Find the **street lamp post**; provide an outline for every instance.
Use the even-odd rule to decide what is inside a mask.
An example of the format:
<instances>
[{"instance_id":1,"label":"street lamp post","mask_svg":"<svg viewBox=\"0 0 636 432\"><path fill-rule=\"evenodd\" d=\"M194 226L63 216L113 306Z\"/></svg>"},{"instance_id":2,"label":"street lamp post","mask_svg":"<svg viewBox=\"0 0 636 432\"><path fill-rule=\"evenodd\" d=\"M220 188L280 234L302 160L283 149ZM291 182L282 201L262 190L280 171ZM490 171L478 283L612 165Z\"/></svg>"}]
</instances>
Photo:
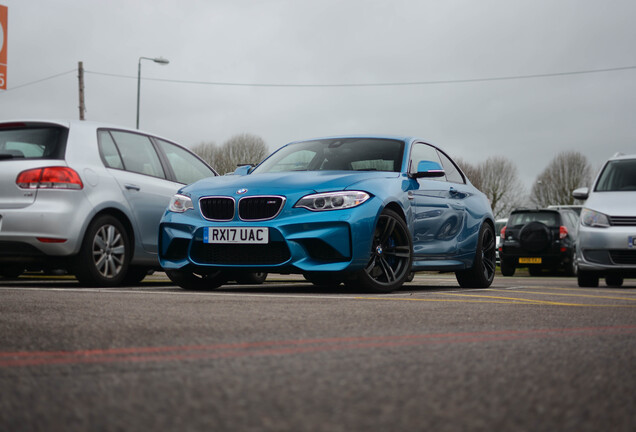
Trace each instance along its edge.
<instances>
[{"instance_id":1,"label":"street lamp post","mask_svg":"<svg viewBox=\"0 0 636 432\"><path fill-rule=\"evenodd\" d=\"M136 128L139 129L139 124L140 102L140 88L141 66L141 60L150 60L161 65L165 65L169 64L169 60L165 59L161 57L153 58L143 57L139 57L138 66L138 72L137 95L137 103Z\"/></svg>"}]
</instances>

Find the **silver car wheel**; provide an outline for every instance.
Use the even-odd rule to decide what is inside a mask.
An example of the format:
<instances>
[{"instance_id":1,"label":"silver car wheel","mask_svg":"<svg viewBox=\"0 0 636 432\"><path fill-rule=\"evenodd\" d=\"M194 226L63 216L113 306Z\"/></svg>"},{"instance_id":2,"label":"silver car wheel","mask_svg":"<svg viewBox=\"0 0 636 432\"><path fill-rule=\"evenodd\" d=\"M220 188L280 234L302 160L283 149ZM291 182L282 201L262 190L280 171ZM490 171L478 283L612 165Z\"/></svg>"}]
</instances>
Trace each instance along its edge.
<instances>
[{"instance_id":1,"label":"silver car wheel","mask_svg":"<svg viewBox=\"0 0 636 432\"><path fill-rule=\"evenodd\" d=\"M95 266L99 273L106 278L111 278L115 277L121 272L124 265L126 248L122 234L114 225L104 225L97 231L93 240L92 253Z\"/></svg>"}]
</instances>

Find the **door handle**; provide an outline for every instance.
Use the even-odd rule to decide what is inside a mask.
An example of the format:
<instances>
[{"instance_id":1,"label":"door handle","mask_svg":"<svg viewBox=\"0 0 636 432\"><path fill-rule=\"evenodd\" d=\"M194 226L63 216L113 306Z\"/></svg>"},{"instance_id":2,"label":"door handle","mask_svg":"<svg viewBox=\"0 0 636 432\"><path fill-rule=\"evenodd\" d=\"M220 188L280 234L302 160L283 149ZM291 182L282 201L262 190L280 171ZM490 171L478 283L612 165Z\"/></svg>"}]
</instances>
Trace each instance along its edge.
<instances>
[{"instance_id":1,"label":"door handle","mask_svg":"<svg viewBox=\"0 0 636 432\"><path fill-rule=\"evenodd\" d=\"M140 187L136 185L132 184L125 184L125 187L127 190L140 191Z\"/></svg>"}]
</instances>

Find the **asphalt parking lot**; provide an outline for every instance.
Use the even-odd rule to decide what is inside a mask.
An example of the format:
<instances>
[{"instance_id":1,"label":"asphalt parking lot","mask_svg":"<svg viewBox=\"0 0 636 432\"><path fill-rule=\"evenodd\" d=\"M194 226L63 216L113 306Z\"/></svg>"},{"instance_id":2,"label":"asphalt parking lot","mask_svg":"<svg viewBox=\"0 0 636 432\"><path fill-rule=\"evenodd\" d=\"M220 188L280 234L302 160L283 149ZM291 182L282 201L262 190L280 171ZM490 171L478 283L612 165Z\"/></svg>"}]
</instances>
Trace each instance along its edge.
<instances>
[{"instance_id":1,"label":"asphalt parking lot","mask_svg":"<svg viewBox=\"0 0 636 432\"><path fill-rule=\"evenodd\" d=\"M140 286L108 289L81 288L72 277L27 276L13 281L0 279L0 430L168 430L411 431L415 430L632 431L636 428L636 280L627 280L623 288L579 288L574 277L497 277L489 290L460 289L451 275L420 274L400 291L387 295L370 295L348 291L344 288L320 290L296 276L271 275L261 286L229 285L211 292L186 292L172 285L161 272L148 276Z\"/></svg>"}]
</instances>

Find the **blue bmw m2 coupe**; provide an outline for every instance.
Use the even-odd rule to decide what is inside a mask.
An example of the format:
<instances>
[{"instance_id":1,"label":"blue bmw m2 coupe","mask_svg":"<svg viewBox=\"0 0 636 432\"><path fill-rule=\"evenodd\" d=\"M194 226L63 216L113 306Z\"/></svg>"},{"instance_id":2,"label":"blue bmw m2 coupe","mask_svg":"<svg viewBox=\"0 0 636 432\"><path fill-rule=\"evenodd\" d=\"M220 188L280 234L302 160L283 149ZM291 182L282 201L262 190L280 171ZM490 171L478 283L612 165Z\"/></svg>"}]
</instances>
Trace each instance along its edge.
<instances>
[{"instance_id":1,"label":"blue bmw m2 coupe","mask_svg":"<svg viewBox=\"0 0 636 432\"><path fill-rule=\"evenodd\" d=\"M240 166L233 175L207 178L182 188L172 199L160 223L159 248L160 263L171 280L182 288L196 290L217 288L237 272L288 273L302 274L315 285L331 285L343 283L367 292L386 293L399 289L412 272L423 271L454 272L461 287L490 287L495 273L495 239L493 214L486 196L474 187L450 157L439 148L416 138L380 136L322 138L290 143L276 151L256 167Z\"/></svg>"}]
</instances>

